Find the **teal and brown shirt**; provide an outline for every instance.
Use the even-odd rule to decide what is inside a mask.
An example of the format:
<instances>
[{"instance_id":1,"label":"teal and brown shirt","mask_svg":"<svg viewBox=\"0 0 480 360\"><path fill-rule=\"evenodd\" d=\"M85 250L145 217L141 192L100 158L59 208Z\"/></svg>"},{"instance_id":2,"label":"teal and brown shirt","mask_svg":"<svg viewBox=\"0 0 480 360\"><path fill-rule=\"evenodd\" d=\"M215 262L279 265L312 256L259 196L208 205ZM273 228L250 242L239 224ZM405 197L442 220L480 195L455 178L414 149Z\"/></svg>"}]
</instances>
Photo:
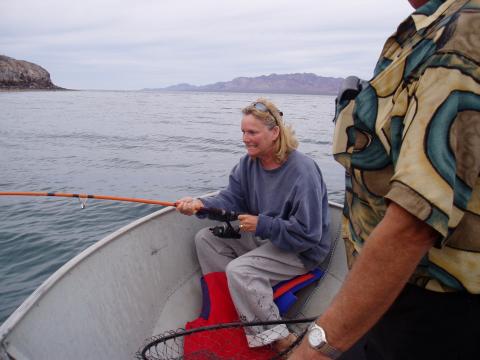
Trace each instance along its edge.
<instances>
[{"instance_id":1,"label":"teal and brown shirt","mask_svg":"<svg viewBox=\"0 0 480 360\"><path fill-rule=\"evenodd\" d=\"M436 291L464 291L480 294L480 0L431 0L405 20L394 35L387 40L375 69L373 78L364 84L354 100L337 99L334 156L346 169L345 234L353 254L360 252L363 243L384 215L389 201L393 201L435 229L439 235L438 241L421 262L411 280L418 285Z\"/></svg>"}]
</instances>

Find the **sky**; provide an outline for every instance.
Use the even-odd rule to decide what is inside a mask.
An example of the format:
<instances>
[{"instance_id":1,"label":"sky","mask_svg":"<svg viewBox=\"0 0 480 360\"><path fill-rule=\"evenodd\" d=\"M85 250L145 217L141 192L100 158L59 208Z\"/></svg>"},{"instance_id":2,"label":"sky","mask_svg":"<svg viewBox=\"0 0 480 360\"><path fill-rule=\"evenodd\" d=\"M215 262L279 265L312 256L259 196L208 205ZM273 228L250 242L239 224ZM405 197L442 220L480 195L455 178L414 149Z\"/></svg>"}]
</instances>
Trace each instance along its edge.
<instances>
[{"instance_id":1,"label":"sky","mask_svg":"<svg viewBox=\"0 0 480 360\"><path fill-rule=\"evenodd\" d=\"M371 77L373 68L386 38L394 32L397 25L413 11L407 0L236 0L0 0L0 54L36 63L50 72L53 82L58 86L75 89L135 90L145 88L157 88L182 83L201 85L230 80L240 76L252 77L261 75L311 72L321 76L343 77L354 75L367 79Z\"/></svg>"}]
</instances>

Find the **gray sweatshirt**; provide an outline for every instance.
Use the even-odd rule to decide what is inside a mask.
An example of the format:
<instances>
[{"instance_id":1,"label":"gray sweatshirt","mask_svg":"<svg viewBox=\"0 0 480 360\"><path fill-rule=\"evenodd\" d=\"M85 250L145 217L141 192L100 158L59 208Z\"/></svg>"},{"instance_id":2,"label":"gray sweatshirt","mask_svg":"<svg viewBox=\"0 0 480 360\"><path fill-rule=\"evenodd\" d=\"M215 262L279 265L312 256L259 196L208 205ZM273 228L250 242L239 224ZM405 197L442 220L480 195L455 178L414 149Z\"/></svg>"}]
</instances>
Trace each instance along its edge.
<instances>
[{"instance_id":1,"label":"gray sweatshirt","mask_svg":"<svg viewBox=\"0 0 480 360\"><path fill-rule=\"evenodd\" d=\"M258 222L255 235L265 239L269 239L278 248L297 254L307 269L312 269L318 266L328 254L331 244L328 230L329 222L327 192L319 167L311 158L297 151L293 151L282 166L273 170L264 170L259 161L245 155L231 171L228 187L215 196L201 199L205 206L225 209L258 216Z\"/></svg>"}]
</instances>

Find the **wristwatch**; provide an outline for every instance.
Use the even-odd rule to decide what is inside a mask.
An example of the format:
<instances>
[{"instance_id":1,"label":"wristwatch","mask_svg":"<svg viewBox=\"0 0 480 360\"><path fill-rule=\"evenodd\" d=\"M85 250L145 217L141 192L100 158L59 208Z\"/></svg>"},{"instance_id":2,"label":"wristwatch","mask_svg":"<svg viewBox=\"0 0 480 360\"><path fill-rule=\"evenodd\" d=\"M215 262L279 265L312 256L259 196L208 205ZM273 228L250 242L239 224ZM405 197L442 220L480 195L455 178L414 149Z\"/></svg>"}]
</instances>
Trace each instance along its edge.
<instances>
[{"instance_id":1,"label":"wristwatch","mask_svg":"<svg viewBox=\"0 0 480 360\"><path fill-rule=\"evenodd\" d=\"M335 359L339 358L342 354L342 352L330 345L328 343L324 329L313 322L310 326L307 335L308 342L311 347L324 355L328 356L331 359Z\"/></svg>"}]
</instances>

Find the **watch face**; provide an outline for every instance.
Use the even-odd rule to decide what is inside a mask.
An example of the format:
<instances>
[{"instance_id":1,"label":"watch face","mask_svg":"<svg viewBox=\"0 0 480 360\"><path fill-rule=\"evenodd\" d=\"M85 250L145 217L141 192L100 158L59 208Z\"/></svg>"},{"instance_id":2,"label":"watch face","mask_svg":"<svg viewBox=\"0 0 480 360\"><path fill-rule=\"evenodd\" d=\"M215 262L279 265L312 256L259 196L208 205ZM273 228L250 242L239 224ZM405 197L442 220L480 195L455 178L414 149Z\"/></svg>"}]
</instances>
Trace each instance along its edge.
<instances>
[{"instance_id":1,"label":"watch face","mask_svg":"<svg viewBox=\"0 0 480 360\"><path fill-rule=\"evenodd\" d=\"M308 340L311 347L318 348L322 346L326 343L325 339L325 335L322 329L316 328L312 328L309 332L308 336Z\"/></svg>"}]
</instances>

